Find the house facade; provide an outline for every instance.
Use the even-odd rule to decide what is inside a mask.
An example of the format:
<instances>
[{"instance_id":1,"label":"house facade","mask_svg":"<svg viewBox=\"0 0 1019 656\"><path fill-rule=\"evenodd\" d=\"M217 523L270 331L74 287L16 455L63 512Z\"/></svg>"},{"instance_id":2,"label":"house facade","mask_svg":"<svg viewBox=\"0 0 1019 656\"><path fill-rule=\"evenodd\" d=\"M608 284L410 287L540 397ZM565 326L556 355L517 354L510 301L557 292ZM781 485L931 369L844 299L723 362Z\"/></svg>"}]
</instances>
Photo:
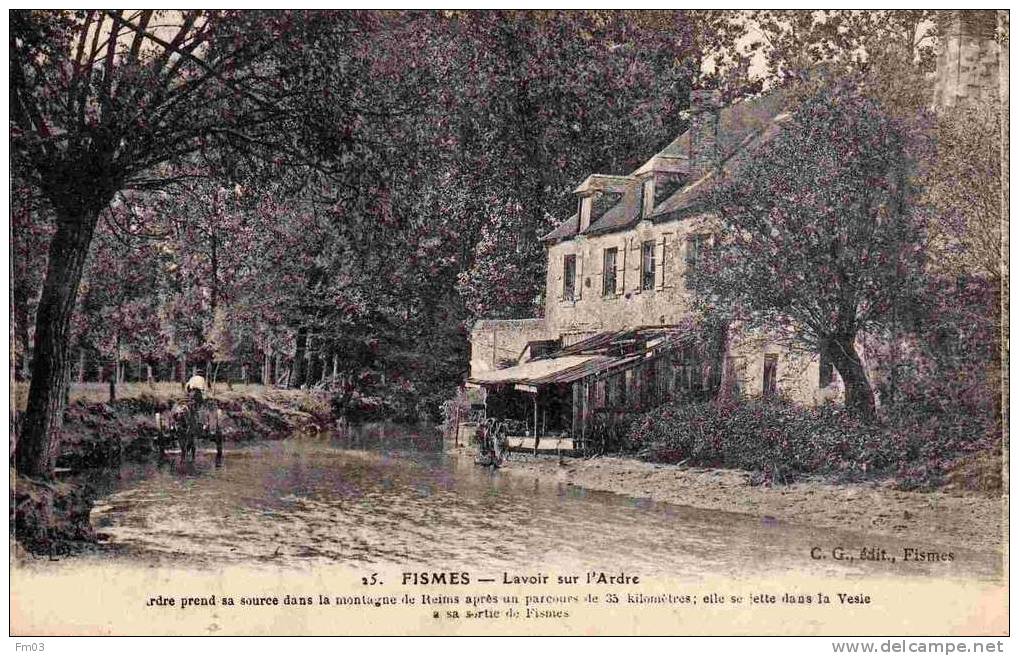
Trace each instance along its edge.
<instances>
[{"instance_id":1,"label":"house facade","mask_svg":"<svg viewBox=\"0 0 1019 656\"><path fill-rule=\"evenodd\" d=\"M688 130L629 175L591 175L574 190L577 211L543 238L547 255L545 307L541 318L505 321L478 321L472 329L470 383L502 397L504 407L528 405L508 398L516 394L530 394L536 411L532 431L541 432L536 410L544 396L561 416L560 424L573 433L582 432L591 415L613 409L637 409L650 403L716 389L721 379L748 396L781 394L806 405L843 397L838 373L818 354L789 350L777 336L731 328L723 350L715 354L695 353L690 341L693 296L685 280L712 246L720 227L702 202L703 191L712 185L714 178L755 152L755 146L774 135L788 117L784 95L775 93L724 108L716 91L692 91ZM987 94L984 83L998 62L993 36L994 15L968 17L982 12L956 12L947 18L935 91L936 102L944 106Z\"/></svg>"},{"instance_id":2,"label":"house facade","mask_svg":"<svg viewBox=\"0 0 1019 656\"><path fill-rule=\"evenodd\" d=\"M779 93L723 109L717 91L692 92L690 126L686 132L628 176L592 174L575 189L576 213L543 238L546 245L547 263L544 317L534 319L478 322L471 333L471 378L480 381L485 373L526 362L534 343L554 343L564 348L603 333L650 327L672 327L678 330L692 317L692 296L684 280L713 244L718 225L700 204L700 192L721 167L751 151L753 145L783 120L784 99ZM793 357L762 337L742 336L733 341L733 371L746 378L738 383L747 394L783 391L803 401L814 401L814 386L806 382L812 370L816 384L818 367L813 358ZM773 361L780 355L778 368Z\"/></svg>"}]
</instances>

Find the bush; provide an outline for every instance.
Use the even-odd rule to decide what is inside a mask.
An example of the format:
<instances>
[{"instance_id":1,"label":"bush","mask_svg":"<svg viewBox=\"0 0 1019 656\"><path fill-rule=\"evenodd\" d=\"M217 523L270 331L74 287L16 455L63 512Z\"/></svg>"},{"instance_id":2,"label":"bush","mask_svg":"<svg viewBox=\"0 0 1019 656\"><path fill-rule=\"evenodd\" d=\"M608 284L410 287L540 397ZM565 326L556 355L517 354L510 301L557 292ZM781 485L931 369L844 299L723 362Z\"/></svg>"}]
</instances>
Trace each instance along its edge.
<instances>
[{"instance_id":1,"label":"bush","mask_svg":"<svg viewBox=\"0 0 1019 656\"><path fill-rule=\"evenodd\" d=\"M645 459L655 462L742 469L757 473L754 480L778 483L790 482L806 474L822 474L841 481L895 475L904 488L930 487L940 483L954 460L963 454L984 447L989 433L977 422L962 420L951 423L931 418L925 423L864 423L840 406L829 404L814 408L805 408L781 399L753 399L740 401L723 401L666 405L646 413L633 424L629 438L632 447Z\"/></svg>"},{"instance_id":2,"label":"bush","mask_svg":"<svg viewBox=\"0 0 1019 656\"><path fill-rule=\"evenodd\" d=\"M594 413L588 440L588 450L595 453L607 453L625 451L633 451L636 447L632 440L635 424L644 416L640 413L608 410L599 410Z\"/></svg>"}]
</instances>

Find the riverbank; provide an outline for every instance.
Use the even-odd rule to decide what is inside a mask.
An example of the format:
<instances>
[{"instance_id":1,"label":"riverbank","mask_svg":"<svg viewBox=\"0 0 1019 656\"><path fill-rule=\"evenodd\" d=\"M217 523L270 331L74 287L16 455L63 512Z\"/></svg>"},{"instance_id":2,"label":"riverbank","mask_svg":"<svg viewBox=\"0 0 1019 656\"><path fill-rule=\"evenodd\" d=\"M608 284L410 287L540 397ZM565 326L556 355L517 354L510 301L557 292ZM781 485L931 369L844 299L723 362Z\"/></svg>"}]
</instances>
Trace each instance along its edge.
<instances>
[{"instance_id":1,"label":"riverbank","mask_svg":"<svg viewBox=\"0 0 1019 656\"><path fill-rule=\"evenodd\" d=\"M71 553L96 539L89 518L95 495L94 481L113 474L125 462L146 462L158 458L156 413L166 413L183 395L178 384L168 383L153 385L135 383L118 386L118 398L112 402L102 400L101 391L94 385L72 387L70 403L65 411L60 448L56 461L57 480L41 481L18 476L10 469L10 532L20 546L34 553ZM237 443L281 439L299 431L328 431L332 423L328 394L298 390L282 390L251 385L217 390L208 400L222 413L222 428L225 441ZM16 389L15 402L19 410L23 408L23 400Z\"/></svg>"},{"instance_id":2,"label":"riverbank","mask_svg":"<svg viewBox=\"0 0 1019 656\"><path fill-rule=\"evenodd\" d=\"M982 551L1001 551L1003 538L1003 519L1007 510L1007 496L948 489L934 492L909 492L893 489L894 481L845 484L835 484L812 480L777 486L752 485L750 473L741 471L656 464L621 457L600 457L581 459L548 457L514 454L500 471L510 474L560 482L569 485L702 509L738 513L818 528L829 528L915 540L921 548L943 544L964 544L969 548Z\"/></svg>"}]
</instances>

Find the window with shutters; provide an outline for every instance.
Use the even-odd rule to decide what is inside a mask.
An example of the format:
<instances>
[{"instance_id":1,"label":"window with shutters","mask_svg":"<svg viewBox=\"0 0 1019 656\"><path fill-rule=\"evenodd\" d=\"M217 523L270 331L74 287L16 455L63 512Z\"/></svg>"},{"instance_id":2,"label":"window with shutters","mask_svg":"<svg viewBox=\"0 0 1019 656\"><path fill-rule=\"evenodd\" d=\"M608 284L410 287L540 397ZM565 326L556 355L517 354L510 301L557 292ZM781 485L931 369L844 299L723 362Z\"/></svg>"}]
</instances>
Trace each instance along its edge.
<instances>
[{"instance_id":1,"label":"window with shutters","mask_svg":"<svg viewBox=\"0 0 1019 656\"><path fill-rule=\"evenodd\" d=\"M656 267L655 254L655 240L647 240L642 243L641 256L641 290L650 290L654 289L655 283L655 271Z\"/></svg>"},{"instance_id":2,"label":"window with shutters","mask_svg":"<svg viewBox=\"0 0 1019 656\"><path fill-rule=\"evenodd\" d=\"M609 248L604 250L603 257L603 296L615 295L617 282L616 273L618 250L617 248Z\"/></svg>"},{"instance_id":3,"label":"window with shutters","mask_svg":"<svg viewBox=\"0 0 1019 656\"><path fill-rule=\"evenodd\" d=\"M772 396L776 394L777 390L777 374L778 354L766 354L764 357L763 382L763 394L766 396Z\"/></svg>"},{"instance_id":4,"label":"window with shutters","mask_svg":"<svg viewBox=\"0 0 1019 656\"><path fill-rule=\"evenodd\" d=\"M563 275L563 299L567 301L571 301L575 300L576 284L576 254L569 254L564 256Z\"/></svg>"},{"instance_id":5,"label":"window with shutters","mask_svg":"<svg viewBox=\"0 0 1019 656\"><path fill-rule=\"evenodd\" d=\"M695 269L700 265L710 246L710 236L705 234L694 234L687 237L687 265L689 269Z\"/></svg>"}]
</instances>

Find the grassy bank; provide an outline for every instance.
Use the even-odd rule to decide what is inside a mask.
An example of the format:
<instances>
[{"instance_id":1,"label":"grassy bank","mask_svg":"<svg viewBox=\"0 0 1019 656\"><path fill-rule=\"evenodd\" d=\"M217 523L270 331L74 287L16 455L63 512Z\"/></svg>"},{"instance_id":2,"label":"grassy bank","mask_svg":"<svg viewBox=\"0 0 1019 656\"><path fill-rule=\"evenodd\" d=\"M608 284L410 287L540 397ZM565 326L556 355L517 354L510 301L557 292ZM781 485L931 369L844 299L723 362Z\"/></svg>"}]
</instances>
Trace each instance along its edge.
<instances>
[{"instance_id":1,"label":"grassy bank","mask_svg":"<svg viewBox=\"0 0 1019 656\"><path fill-rule=\"evenodd\" d=\"M324 396L314 391L281 389L254 384L236 384L229 386L223 383L218 383L210 396L224 401L243 399L265 400L295 408L306 407L313 409ZM116 388L116 399L131 399L148 398L161 403L168 403L185 398L181 385L175 382L157 382L152 384L137 382L119 383ZM69 394L69 402L104 403L109 402L109 388L107 383L90 382L86 383L72 383ZM23 411L27 403L28 383L17 381L14 385L14 406L19 411Z\"/></svg>"},{"instance_id":2,"label":"grassy bank","mask_svg":"<svg viewBox=\"0 0 1019 656\"><path fill-rule=\"evenodd\" d=\"M59 475L57 481L41 481L18 476L10 470L10 529L20 545L35 553L69 552L94 539L88 517L95 494L89 481L117 469L124 462L147 462L159 456L154 442L157 435L155 414L164 413L184 397L179 384L167 383L156 384L130 383L117 386L117 399L110 403L106 387L99 384L73 385L70 394L70 402L65 412L59 451L56 459ZM222 414L222 429L226 442L279 439L301 430L326 430L331 423L329 396L323 392L275 389L258 386L234 386L232 390L223 385L214 390L209 399ZM20 412L25 406L27 387L18 384L14 391L15 408ZM12 432L11 452L15 446Z\"/></svg>"}]
</instances>

